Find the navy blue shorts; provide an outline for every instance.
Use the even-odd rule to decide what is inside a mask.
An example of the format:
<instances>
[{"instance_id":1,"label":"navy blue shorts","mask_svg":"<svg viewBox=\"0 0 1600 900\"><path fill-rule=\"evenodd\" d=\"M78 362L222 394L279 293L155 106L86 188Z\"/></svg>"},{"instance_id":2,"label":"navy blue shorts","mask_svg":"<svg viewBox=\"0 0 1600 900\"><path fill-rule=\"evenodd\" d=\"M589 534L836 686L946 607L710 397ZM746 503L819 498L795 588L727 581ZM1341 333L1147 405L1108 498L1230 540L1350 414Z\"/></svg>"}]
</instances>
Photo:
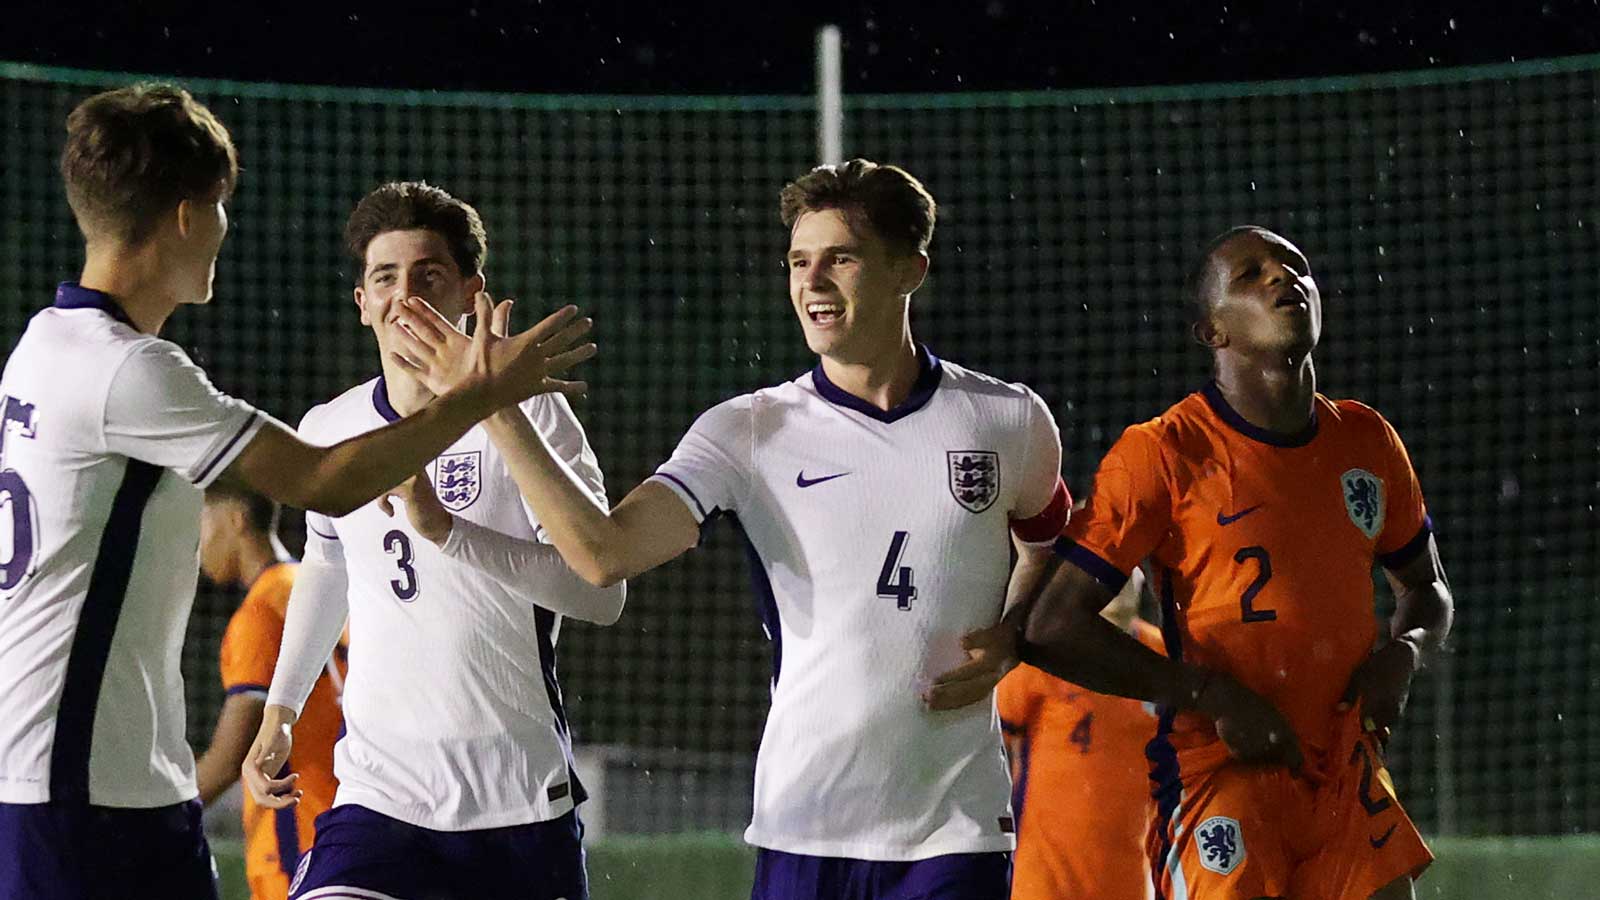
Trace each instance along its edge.
<instances>
[{"instance_id":1,"label":"navy blue shorts","mask_svg":"<svg viewBox=\"0 0 1600 900\"><path fill-rule=\"evenodd\" d=\"M27 898L31 900L100 900L108 897L218 900L215 866L201 825L201 804L196 800L170 806L144 809L129 809L73 804L0 804L0 898Z\"/></svg>"},{"instance_id":2,"label":"navy blue shorts","mask_svg":"<svg viewBox=\"0 0 1600 900\"><path fill-rule=\"evenodd\" d=\"M761 848L758 853L751 900L1006 900L1010 891L1011 854L1003 852L952 854L911 862L889 862L808 856Z\"/></svg>"},{"instance_id":3,"label":"navy blue shorts","mask_svg":"<svg viewBox=\"0 0 1600 900\"><path fill-rule=\"evenodd\" d=\"M330 900L352 898L383 900L587 900L587 882L581 838L582 828L575 811L551 821L508 827L454 832L433 830L405 823L352 803L335 807L316 819L314 846L302 856L289 895L296 900Z\"/></svg>"}]
</instances>

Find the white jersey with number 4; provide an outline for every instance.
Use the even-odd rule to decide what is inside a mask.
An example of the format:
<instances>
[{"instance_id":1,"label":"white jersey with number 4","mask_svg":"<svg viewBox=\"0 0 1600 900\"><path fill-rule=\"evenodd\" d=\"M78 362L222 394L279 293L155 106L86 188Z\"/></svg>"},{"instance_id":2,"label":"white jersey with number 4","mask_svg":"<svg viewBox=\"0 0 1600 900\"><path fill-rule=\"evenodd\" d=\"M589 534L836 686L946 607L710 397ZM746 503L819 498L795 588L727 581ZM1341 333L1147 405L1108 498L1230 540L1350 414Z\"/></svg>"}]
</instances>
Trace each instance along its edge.
<instances>
[{"instance_id":1,"label":"white jersey with number 4","mask_svg":"<svg viewBox=\"0 0 1600 900\"><path fill-rule=\"evenodd\" d=\"M185 740L184 692L178 662L196 584L202 489L225 470L267 419L247 404L220 394L178 345L138 331L108 295L69 283L60 286L53 306L35 315L7 361L0 387L0 650L0 803L60 803L145 808L175 804L196 797L193 756Z\"/></svg>"},{"instance_id":2,"label":"white jersey with number 4","mask_svg":"<svg viewBox=\"0 0 1600 900\"><path fill-rule=\"evenodd\" d=\"M342 699L346 732L335 747L336 805L357 804L413 825L447 831L503 827L553 819L568 812L586 796L572 769L571 742L556 675L556 646L562 618L538 604L551 585L529 576L513 588L451 557L413 529L400 503L390 517L374 501L339 519L308 513L307 563L331 562L347 573L349 615L349 666ZM442 504L455 516L522 541L537 542L540 532L495 444L479 424L429 464L427 473ZM300 428L307 440L328 445L378 428L400 417L388 400L384 378L363 383L307 413ZM599 501L604 502L602 474L581 427L563 396L535 395L520 408Z\"/></svg>"},{"instance_id":3,"label":"white jersey with number 4","mask_svg":"<svg viewBox=\"0 0 1600 900\"><path fill-rule=\"evenodd\" d=\"M906 402L886 413L830 384L820 366L791 382L726 401L703 414L652 478L675 490L700 522L721 512L734 517L749 540L757 597L774 653L773 700L758 756L753 819L745 835L753 845L796 854L905 862L945 854L1011 850L1014 846L1009 777L993 701L949 712L930 712L919 696L934 677L962 662L961 635L999 621L1010 573L1011 531L1030 543L1049 543L1066 521L1068 502L1059 478L1060 440L1052 415L1032 391L938 360L922 349L920 378Z\"/></svg>"}]
</instances>

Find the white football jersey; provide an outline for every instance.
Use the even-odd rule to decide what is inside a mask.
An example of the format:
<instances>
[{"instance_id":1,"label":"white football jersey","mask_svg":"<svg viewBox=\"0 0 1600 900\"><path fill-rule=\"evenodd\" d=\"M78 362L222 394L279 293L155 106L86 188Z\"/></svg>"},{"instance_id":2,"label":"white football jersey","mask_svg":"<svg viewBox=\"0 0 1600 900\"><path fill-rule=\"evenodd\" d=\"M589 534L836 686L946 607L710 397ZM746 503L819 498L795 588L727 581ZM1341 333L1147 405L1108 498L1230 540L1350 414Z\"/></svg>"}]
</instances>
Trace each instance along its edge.
<instances>
[{"instance_id":1,"label":"white football jersey","mask_svg":"<svg viewBox=\"0 0 1600 900\"><path fill-rule=\"evenodd\" d=\"M723 512L735 518L748 540L757 600L774 653L772 704L758 755L753 819L745 838L757 846L798 854L905 862L944 854L1009 850L1014 847L1009 778L993 701L946 713L929 711L919 696L933 678L966 659L958 644L964 633L996 623L1002 614L1010 571L1010 531L1018 518L1048 515L1061 521L1029 523L1033 542L1049 542L1065 521L1066 504L1058 498L1060 441L1051 413L1034 392L936 359L923 349L921 376L907 401L886 413L830 384L820 366L791 382L726 401L703 414L653 477L676 491L700 521Z\"/></svg>"},{"instance_id":2,"label":"white football jersey","mask_svg":"<svg viewBox=\"0 0 1600 900\"><path fill-rule=\"evenodd\" d=\"M184 802L196 796L193 756L185 740L185 709L179 657L196 586L202 488L223 472L266 420L247 404L219 393L176 344L137 331L109 296L68 283L59 287L54 306L35 314L4 367L0 439L0 621L0 803L67 802L119 807L152 807Z\"/></svg>"},{"instance_id":3,"label":"white football jersey","mask_svg":"<svg viewBox=\"0 0 1600 900\"><path fill-rule=\"evenodd\" d=\"M326 561L343 567L348 575L349 667L342 699L346 731L335 748L336 805L357 804L420 827L449 831L501 827L557 818L586 797L573 769L571 742L556 676L555 648L562 618L538 605L542 585L534 578L519 592L448 556L413 530L400 504L391 518L374 501L339 519L308 513L307 562ZM439 499L455 516L530 542L542 535L494 443L481 425L473 428L427 467ZM307 440L327 445L373 430L398 419L381 376L307 412L300 431ZM538 430L603 503L603 477L585 435L564 396L538 395L520 406Z\"/></svg>"}]
</instances>

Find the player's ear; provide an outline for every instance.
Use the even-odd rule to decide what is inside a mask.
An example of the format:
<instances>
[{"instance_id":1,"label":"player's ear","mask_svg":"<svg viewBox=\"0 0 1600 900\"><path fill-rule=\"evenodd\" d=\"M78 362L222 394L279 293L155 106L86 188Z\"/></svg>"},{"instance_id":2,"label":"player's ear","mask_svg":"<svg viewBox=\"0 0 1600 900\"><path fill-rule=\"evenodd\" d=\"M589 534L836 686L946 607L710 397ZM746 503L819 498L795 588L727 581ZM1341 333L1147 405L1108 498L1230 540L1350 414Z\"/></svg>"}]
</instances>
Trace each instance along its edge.
<instances>
[{"instance_id":1,"label":"player's ear","mask_svg":"<svg viewBox=\"0 0 1600 900\"><path fill-rule=\"evenodd\" d=\"M902 295L908 295L915 292L923 284L930 266L930 259L926 251L918 251L915 255L903 258L900 268L900 283L898 292Z\"/></svg>"},{"instance_id":2,"label":"player's ear","mask_svg":"<svg viewBox=\"0 0 1600 900\"><path fill-rule=\"evenodd\" d=\"M188 238L194 225L195 208L191 201L186 198L179 201L175 209L176 223L178 234L184 238Z\"/></svg>"},{"instance_id":3,"label":"player's ear","mask_svg":"<svg viewBox=\"0 0 1600 900\"><path fill-rule=\"evenodd\" d=\"M353 296L355 304L358 308L361 324L370 327L372 324L365 307L365 293L362 287L358 286L353 289Z\"/></svg>"},{"instance_id":4,"label":"player's ear","mask_svg":"<svg viewBox=\"0 0 1600 900\"><path fill-rule=\"evenodd\" d=\"M474 297L478 293L486 290L486 278L480 270L467 280L465 287L466 296L470 299Z\"/></svg>"},{"instance_id":5,"label":"player's ear","mask_svg":"<svg viewBox=\"0 0 1600 900\"><path fill-rule=\"evenodd\" d=\"M1195 321L1192 325L1192 334L1197 343L1210 349L1215 350L1227 345L1227 338L1225 333L1217 327L1209 316Z\"/></svg>"}]
</instances>

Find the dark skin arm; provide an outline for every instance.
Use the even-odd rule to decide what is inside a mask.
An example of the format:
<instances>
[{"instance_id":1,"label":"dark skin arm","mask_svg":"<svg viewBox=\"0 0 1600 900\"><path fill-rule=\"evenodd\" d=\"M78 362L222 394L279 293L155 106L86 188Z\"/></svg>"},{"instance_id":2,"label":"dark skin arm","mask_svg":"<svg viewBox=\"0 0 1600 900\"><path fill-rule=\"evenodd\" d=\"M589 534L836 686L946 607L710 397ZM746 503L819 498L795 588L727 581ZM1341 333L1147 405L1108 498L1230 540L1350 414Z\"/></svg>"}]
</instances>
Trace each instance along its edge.
<instances>
[{"instance_id":1,"label":"dark skin arm","mask_svg":"<svg viewBox=\"0 0 1600 900\"><path fill-rule=\"evenodd\" d=\"M1453 621L1453 600L1434 538L1430 535L1425 551L1397 570L1384 570L1396 601L1396 610L1390 621L1390 640L1371 654L1352 676L1340 707L1346 710L1360 698L1368 728L1384 736L1398 722L1408 701L1411 682L1427 657L1442 648Z\"/></svg>"},{"instance_id":2,"label":"dark skin arm","mask_svg":"<svg viewBox=\"0 0 1600 900\"><path fill-rule=\"evenodd\" d=\"M264 697L236 694L227 698L222 706L210 744L204 754L197 760L196 770L200 799L203 805L210 805L239 778L241 766L260 725L265 704Z\"/></svg>"},{"instance_id":3,"label":"dark skin arm","mask_svg":"<svg viewBox=\"0 0 1600 900\"><path fill-rule=\"evenodd\" d=\"M1152 651L1099 614L1115 595L1108 587L1071 562L1063 562L1037 599L1018 619L1022 624L1022 660L1053 675L1101 693L1145 700L1208 716L1215 721L1218 734L1235 758L1245 762L1285 764L1295 769L1303 761L1298 741L1279 710L1227 674L1173 660Z\"/></svg>"}]
</instances>

